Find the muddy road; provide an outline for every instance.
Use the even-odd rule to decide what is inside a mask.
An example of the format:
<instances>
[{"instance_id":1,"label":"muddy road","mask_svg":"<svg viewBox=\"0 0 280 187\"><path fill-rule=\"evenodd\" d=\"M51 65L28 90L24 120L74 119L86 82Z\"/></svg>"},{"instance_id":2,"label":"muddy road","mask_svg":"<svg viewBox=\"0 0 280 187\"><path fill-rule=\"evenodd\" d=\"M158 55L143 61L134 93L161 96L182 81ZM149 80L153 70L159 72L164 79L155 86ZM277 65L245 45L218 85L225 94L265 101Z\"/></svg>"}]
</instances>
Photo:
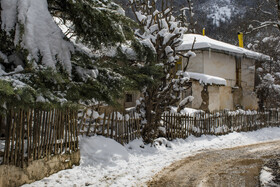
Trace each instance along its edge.
<instances>
[{"instance_id":1,"label":"muddy road","mask_svg":"<svg viewBox=\"0 0 280 187\"><path fill-rule=\"evenodd\" d=\"M206 151L179 161L165 168L160 172L154 176L152 180L147 183L148 186L157 187L173 187L183 186L186 187L254 187L259 186L259 173L264 162L273 157L280 154L280 141L269 142L263 143L220 150L216 150Z\"/></svg>"}]
</instances>

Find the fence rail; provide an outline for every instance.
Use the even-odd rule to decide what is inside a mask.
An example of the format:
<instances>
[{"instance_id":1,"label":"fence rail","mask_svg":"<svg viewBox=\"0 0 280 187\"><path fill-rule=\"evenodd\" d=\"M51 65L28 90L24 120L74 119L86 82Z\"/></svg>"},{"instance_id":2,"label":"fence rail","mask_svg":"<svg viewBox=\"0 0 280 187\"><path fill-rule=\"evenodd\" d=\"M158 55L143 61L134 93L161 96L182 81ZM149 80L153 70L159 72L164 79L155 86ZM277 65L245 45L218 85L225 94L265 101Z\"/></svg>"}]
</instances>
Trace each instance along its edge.
<instances>
[{"instance_id":1,"label":"fence rail","mask_svg":"<svg viewBox=\"0 0 280 187\"><path fill-rule=\"evenodd\" d=\"M94 110L90 109L86 109L80 113L79 124L80 134L89 136L96 135L102 135L109 138L113 139L122 144L127 143L137 138L140 138L141 134L140 119L138 114L134 113L125 113L127 114L116 112L106 113L106 110L101 116Z\"/></svg>"},{"instance_id":2,"label":"fence rail","mask_svg":"<svg viewBox=\"0 0 280 187\"><path fill-rule=\"evenodd\" d=\"M165 113L162 117L163 124L162 128L164 129L165 133L165 137L170 140L177 138L185 138L191 135L197 136L206 135L222 135L227 134L234 131L240 132L241 131L251 131L259 129L266 127L271 126L271 127L280 125L279 119L279 115L280 111L277 109L269 109L269 110L254 112L229 112L207 113L200 113L189 115L178 115L169 113Z\"/></svg>"},{"instance_id":3,"label":"fence rail","mask_svg":"<svg viewBox=\"0 0 280 187\"><path fill-rule=\"evenodd\" d=\"M141 132L142 128L139 115L134 112L123 114L116 112L105 113L106 111L101 115L93 109L87 109L80 112L68 109L62 110L56 109L45 111L47 110L30 109L26 110L22 109L13 109L8 111L6 115L0 115L0 163L15 165L21 167L27 166L30 161L68 152L76 151L78 148L78 134L90 136L95 135L102 135L115 140L122 144L128 143L133 140L141 137ZM229 112L207 113L197 113L189 115L181 115L169 113L162 114L161 127L162 135L171 140L178 138L186 138L191 135L200 136L204 134L219 135L223 135L235 131L251 131L270 126L280 126L279 117L280 110L276 109L270 109L265 111L251 112Z\"/></svg>"},{"instance_id":4,"label":"fence rail","mask_svg":"<svg viewBox=\"0 0 280 187\"><path fill-rule=\"evenodd\" d=\"M279 109L270 109L265 111L243 111L241 110L233 112L226 111L213 113L203 113L203 112L185 115L180 115L172 113L166 113L162 115L161 126L160 128L163 133L159 133L167 138L167 139L172 140L176 138L186 138L191 135L200 136L204 134L217 135L223 135L235 131L251 131L270 126L279 126ZM141 132L142 128L138 114L132 112L127 114L122 114L118 112L106 113L106 112L99 116L98 112L92 109L87 109L81 113L79 122L80 126L80 134L90 136L97 134L98 135L102 135L113 139L122 144L128 143L136 138L141 137Z\"/></svg>"},{"instance_id":5,"label":"fence rail","mask_svg":"<svg viewBox=\"0 0 280 187\"><path fill-rule=\"evenodd\" d=\"M19 167L23 167L33 160L36 160L50 156L75 151L78 149L77 113L76 111L67 109L63 110L56 109L50 110L26 109L12 109L7 111L6 115L1 117L1 127L5 126L4 154L2 149L3 158L2 163L14 165ZM3 139L1 143L3 144Z\"/></svg>"}]
</instances>

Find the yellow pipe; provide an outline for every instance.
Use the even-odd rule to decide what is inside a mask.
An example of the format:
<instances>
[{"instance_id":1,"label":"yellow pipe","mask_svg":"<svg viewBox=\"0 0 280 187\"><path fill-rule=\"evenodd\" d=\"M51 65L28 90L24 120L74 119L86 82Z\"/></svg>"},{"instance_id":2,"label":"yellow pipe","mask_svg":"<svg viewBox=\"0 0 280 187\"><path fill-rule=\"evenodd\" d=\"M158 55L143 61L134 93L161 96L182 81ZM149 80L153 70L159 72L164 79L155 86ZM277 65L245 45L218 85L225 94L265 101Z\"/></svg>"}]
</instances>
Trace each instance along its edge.
<instances>
[{"instance_id":1,"label":"yellow pipe","mask_svg":"<svg viewBox=\"0 0 280 187\"><path fill-rule=\"evenodd\" d=\"M203 36L205 36L205 28L203 28Z\"/></svg>"},{"instance_id":2,"label":"yellow pipe","mask_svg":"<svg viewBox=\"0 0 280 187\"><path fill-rule=\"evenodd\" d=\"M243 33L242 32L238 32L239 46L239 47L244 48L243 35Z\"/></svg>"},{"instance_id":3,"label":"yellow pipe","mask_svg":"<svg viewBox=\"0 0 280 187\"><path fill-rule=\"evenodd\" d=\"M182 68L182 62L183 58L180 56L178 60L175 65L175 67L176 73L179 69L180 66L180 70L184 70ZM175 77L177 78L177 74Z\"/></svg>"}]
</instances>

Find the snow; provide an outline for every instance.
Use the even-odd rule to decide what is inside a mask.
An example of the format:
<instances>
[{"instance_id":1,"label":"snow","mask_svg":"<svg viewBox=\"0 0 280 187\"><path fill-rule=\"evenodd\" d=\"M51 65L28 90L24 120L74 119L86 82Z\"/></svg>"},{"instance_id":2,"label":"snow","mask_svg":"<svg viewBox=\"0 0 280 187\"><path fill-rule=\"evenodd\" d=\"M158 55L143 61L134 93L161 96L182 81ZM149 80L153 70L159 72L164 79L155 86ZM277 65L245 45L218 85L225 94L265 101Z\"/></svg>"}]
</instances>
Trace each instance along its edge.
<instances>
[{"instance_id":1,"label":"snow","mask_svg":"<svg viewBox=\"0 0 280 187\"><path fill-rule=\"evenodd\" d=\"M46 99L41 95L36 98L36 102L46 102Z\"/></svg>"},{"instance_id":2,"label":"snow","mask_svg":"<svg viewBox=\"0 0 280 187\"><path fill-rule=\"evenodd\" d=\"M95 80L98 76L98 70L96 69L85 69L81 67L77 66L76 69L76 71L80 78L81 77L85 82L90 78L94 78Z\"/></svg>"},{"instance_id":3,"label":"snow","mask_svg":"<svg viewBox=\"0 0 280 187\"><path fill-rule=\"evenodd\" d=\"M207 17L212 19L213 21L213 25L217 25L217 27L219 27L221 22L225 22L225 21L230 19L232 16L234 10L232 10L232 6L228 6L228 5L223 7L213 6L217 11L216 11L211 14L207 15Z\"/></svg>"},{"instance_id":4,"label":"snow","mask_svg":"<svg viewBox=\"0 0 280 187\"><path fill-rule=\"evenodd\" d=\"M116 160L120 160L129 161L129 156L127 150L122 145L111 139L103 137L104 136L95 136L91 138L83 138L80 142L80 150L84 159L81 162L81 166L91 166L97 163L105 165L114 165Z\"/></svg>"},{"instance_id":5,"label":"snow","mask_svg":"<svg viewBox=\"0 0 280 187\"><path fill-rule=\"evenodd\" d=\"M4 63L8 63L8 59L6 55L0 51L0 58L3 59Z\"/></svg>"},{"instance_id":6,"label":"snow","mask_svg":"<svg viewBox=\"0 0 280 187\"><path fill-rule=\"evenodd\" d=\"M186 107L184 108L179 112L183 115L187 115L194 116L195 114L204 112L204 111L191 108ZM177 111L178 107L172 107L174 106L170 107L170 111L172 114L176 113L174 114L178 114Z\"/></svg>"},{"instance_id":7,"label":"snow","mask_svg":"<svg viewBox=\"0 0 280 187\"><path fill-rule=\"evenodd\" d=\"M262 78L265 80L273 83L275 80L271 74L269 73L268 73Z\"/></svg>"},{"instance_id":8,"label":"snow","mask_svg":"<svg viewBox=\"0 0 280 187\"><path fill-rule=\"evenodd\" d=\"M138 20L141 22L147 18L147 17L143 15L143 14L139 12L135 12L136 15Z\"/></svg>"},{"instance_id":9,"label":"snow","mask_svg":"<svg viewBox=\"0 0 280 187\"><path fill-rule=\"evenodd\" d=\"M16 19L17 0L1 0L1 20L2 22L1 29L4 29L7 33L13 29L15 25L17 17Z\"/></svg>"},{"instance_id":10,"label":"snow","mask_svg":"<svg viewBox=\"0 0 280 187\"><path fill-rule=\"evenodd\" d=\"M272 174L272 170L269 168L265 166L265 167L262 168L260 175L260 182L262 186L270 186L272 182L272 181L274 178Z\"/></svg>"},{"instance_id":11,"label":"snow","mask_svg":"<svg viewBox=\"0 0 280 187\"><path fill-rule=\"evenodd\" d=\"M196 56L196 54L190 50L184 55L191 58L197 57Z\"/></svg>"},{"instance_id":12,"label":"snow","mask_svg":"<svg viewBox=\"0 0 280 187\"><path fill-rule=\"evenodd\" d=\"M221 41L215 40L206 36L204 36L197 34L184 34L183 39L183 43L177 48L180 52L181 51L191 50L195 38L196 40L196 41L194 45L194 49L215 49L215 50L227 52L239 55L241 55L248 58L258 59L269 60L270 58L269 56L259 53L243 48L232 45Z\"/></svg>"},{"instance_id":13,"label":"snow","mask_svg":"<svg viewBox=\"0 0 280 187\"><path fill-rule=\"evenodd\" d=\"M200 84L207 84L205 85L209 84L211 85L213 84L226 86L226 80L222 78L218 77L205 74L198 73L192 72L188 72L190 78L196 80L198 80Z\"/></svg>"},{"instance_id":14,"label":"snow","mask_svg":"<svg viewBox=\"0 0 280 187\"><path fill-rule=\"evenodd\" d=\"M3 71L1 67L3 66L0 67L0 76L5 75L9 75L20 72L24 70L22 66L20 65L18 65L14 70L14 71L7 73L4 71Z\"/></svg>"},{"instance_id":15,"label":"snow","mask_svg":"<svg viewBox=\"0 0 280 187\"><path fill-rule=\"evenodd\" d=\"M15 29L16 36L15 37L15 45L18 45L26 49L32 54L28 56L30 61L34 60L38 63L42 57L42 64L48 67L55 68L56 67L57 59L69 74L71 74L71 52L73 52L74 48L72 44L64 39L64 36L61 30L54 21L48 9L48 5L46 0L35 0L37 1L29 0L1 0L1 7L2 8L1 15L1 19L2 23L1 28L5 30L8 34L13 29ZM23 26L23 33L21 26ZM16 23L17 20L20 23Z\"/></svg>"},{"instance_id":16,"label":"snow","mask_svg":"<svg viewBox=\"0 0 280 187\"><path fill-rule=\"evenodd\" d=\"M88 185L99 186L145 186L145 182L151 179L152 176L170 164L183 158L194 155L204 150L213 149L221 149L275 140L280 140L280 128L266 128L252 132L245 132L239 133L235 132L224 136L212 136L208 135L197 138L198 137L191 136L184 140L180 139L169 142L162 138L158 140L154 146L148 145L144 145L141 139L132 142L124 147L113 140L99 136L89 137L80 137L81 159L81 166L76 166L72 169L64 170L31 184L24 185L25 187L30 186L38 187L43 186L84 186Z\"/></svg>"},{"instance_id":17,"label":"snow","mask_svg":"<svg viewBox=\"0 0 280 187\"><path fill-rule=\"evenodd\" d=\"M187 104L188 103L192 102L194 99L194 97L193 96L189 96L185 98L179 103L179 106L183 106Z\"/></svg>"},{"instance_id":18,"label":"snow","mask_svg":"<svg viewBox=\"0 0 280 187\"><path fill-rule=\"evenodd\" d=\"M223 26L223 23L228 22L226 23L230 23L231 19L236 16L243 16L243 15L246 11L246 7L242 6L239 6L239 2L238 1L230 0L212 0L210 1L205 1L199 4L200 11L204 12L208 19L212 21L213 25L217 27Z\"/></svg>"}]
</instances>

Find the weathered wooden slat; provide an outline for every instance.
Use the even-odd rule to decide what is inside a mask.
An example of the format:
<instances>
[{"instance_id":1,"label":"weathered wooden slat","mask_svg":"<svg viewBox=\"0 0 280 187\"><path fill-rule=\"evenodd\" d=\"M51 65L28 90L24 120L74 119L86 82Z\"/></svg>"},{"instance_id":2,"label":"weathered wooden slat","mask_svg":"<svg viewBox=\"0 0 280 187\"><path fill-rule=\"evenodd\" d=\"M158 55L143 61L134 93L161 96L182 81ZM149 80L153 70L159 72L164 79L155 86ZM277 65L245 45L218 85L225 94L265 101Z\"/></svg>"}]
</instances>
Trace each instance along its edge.
<instances>
[{"instance_id":1,"label":"weathered wooden slat","mask_svg":"<svg viewBox=\"0 0 280 187\"><path fill-rule=\"evenodd\" d=\"M104 114L102 126L102 136L105 136L105 127L106 115L106 111L105 109Z\"/></svg>"},{"instance_id":2,"label":"weathered wooden slat","mask_svg":"<svg viewBox=\"0 0 280 187\"><path fill-rule=\"evenodd\" d=\"M30 139L31 141L30 126L31 117L30 115L30 111L31 110L27 109L26 114L27 120L26 118L27 122L27 125L26 123L27 128L26 132L27 134L27 166L29 165L30 155L30 149L31 151L30 147L31 143Z\"/></svg>"},{"instance_id":3,"label":"weathered wooden slat","mask_svg":"<svg viewBox=\"0 0 280 187\"><path fill-rule=\"evenodd\" d=\"M49 142L50 130L51 116L52 112L53 111L49 110L47 112L47 118L45 134L44 147L45 148L44 151L45 157L47 157L49 153Z\"/></svg>"},{"instance_id":4,"label":"weathered wooden slat","mask_svg":"<svg viewBox=\"0 0 280 187\"><path fill-rule=\"evenodd\" d=\"M88 108L85 108L84 112L83 110L83 115L82 116L79 124L78 129L82 131L82 133L81 133L83 137L84 133L84 130L86 117Z\"/></svg>"},{"instance_id":5,"label":"weathered wooden slat","mask_svg":"<svg viewBox=\"0 0 280 187\"><path fill-rule=\"evenodd\" d=\"M73 110L70 110L70 154L73 150L74 143L73 139L74 127L75 122L74 119L74 114Z\"/></svg>"},{"instance_id":6,"label":"weathered wooden slat","mask_svg":"<svg viewBox=\"0 0 280 187\"><path fill-rule=\"evenodd\" d=\"M15 142L14 161L15 165L18 166L18 160L19 140L20 128L19 124L20 118L20 114L17 110L17 117L18 115L16 122L16 131Z\"/></svg>"},{"instance_id":7,"label":"weathered wooden slat","mask_svg":"<svg viewBox=\"0 0 280 187\"><path fill-rule=\"evenodd\" d=\"M106 125L107 128L106 137L109 137L109 129L110 125L109 127L111 120L111 116L114 114L110 113L112 114L109 113L108 115L108 119Z\"/></svg>"},{"instance_id":8,"label":"weathered wooden slat","mask_svg":"<svg viewBox=\"0 0 280 187\"><path fill-rule=\"evenodd\" d=\"M113 139L113 135L114 125L114 120L115 120L114 116L114 112L113 112L111 124L111 131L110 138ZM116 115L116 120L117 118L117 113Z\"/></svg>"},{"instance_id":9,"label":"weathered wooden slat","mask_svg":"<svg viewBox=\"0 0 280 187\"><path fill-rule=\"evenodd\" d=\"M79 141L78 137L79 133L78 130L79 132L78 121L78 117L79 116L75 115L75 152L78 148L79 142L77 141ZM78 112L77 110L76 113Z\"/></svg>"},{"instance_id":10,"label":"weathered wooden slat","mask_svg":"<svg viewBox=\"0 0 280 187\"><path fill-rule=\"evenodd\" d=\"M57 125L59 122L59 113L58 109L55 109L55 113L54 124L54 128L53 126L54 131L52 139L52 146L54 143L54 148L53 146L54 150L53 152L56 156L57 152L58 147L57 149L58 146L57 144L58 132L58 125Z\"/></svg>"},{"instance_id":11,"label":"weathered wooden slat","mask_svg":"<svg viewBox=\"0 0 280 187\"><path fill-rule=\"evenodd\" d=\"M44 128L44 132L43 137L44 135L43 142L43 146L42 150L43 154L42 153L43 157L45 157L47 156L47 148L48 134L49 134L48 132L48 128L50 120L50 112L48 109L46 112L45 121Z\"/></svg>"},{"instance_id":12,"label":"weathered wooden slat","mask_svg":"<svg viewBox=\"0 0 280 187\"><path fill-rule=\"evenodd\" d=\"M5 149L4 154L3 163L9 165L10 161L11 154L10 153L10 139L12 135L12 130L13 124L12 120L13 112L12 110L9 110L7 116L6 133L7 131L5 142ZM13 142L11 142L11 151L13 148Z\"/></svg>"},{"instance_id":13,"label":"weathered wooden slat","mask_svg":"<svg viewBox=\"0 0 280 187\"><path fill-rule=\"evenodd\" d=\"M35 160L35 156L36 154L35 155L36 149L35 151L36 146L36 142L37 138L36 139L37 133L37 129L36 129L38 125L37 123L38 117L38 110L36 109L34 109L34 121L32 131L33 136L32 147L32 151L33 155L32 153L33 157L32 155L33 160Z\"/></svg>"},{"instance_id":14,"label":"weathered wooden slat","mask_svg":"<svg viewBox=\"0 0 280 187\"><path fill-rule=\"evenodd\" d=\"M65 112L62 108L61 113L61 117L60 132L60 150L59 154L62 154L63 152L63 143L67 143L62 141L64 141L65 133L65 129L66 131L65 126Z\"/></svg>"}]
</instances>

